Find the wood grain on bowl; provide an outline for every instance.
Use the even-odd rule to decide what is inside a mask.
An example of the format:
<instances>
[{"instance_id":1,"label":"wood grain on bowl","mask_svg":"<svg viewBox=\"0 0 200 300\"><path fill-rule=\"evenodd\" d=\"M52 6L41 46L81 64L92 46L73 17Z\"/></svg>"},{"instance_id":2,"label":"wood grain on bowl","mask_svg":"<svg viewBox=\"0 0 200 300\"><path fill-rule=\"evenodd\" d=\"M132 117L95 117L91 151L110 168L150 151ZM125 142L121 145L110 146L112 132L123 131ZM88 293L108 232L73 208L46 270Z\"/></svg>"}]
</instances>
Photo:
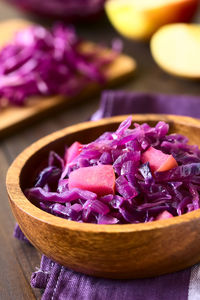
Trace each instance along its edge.
<instances>
[{"instance_id":1,"label":"wood grain on bowl","mask_svg":"<svg viewBox=\"0 0 200 300\"><path fill-rule=\"evenodd\" d=\"M0 110L0 137L6 135L33 120L39 119L43 116L55 111L55 109L60 109L72 104L88 99L98 94L104 87L111 87L121 83L131 77L132 77L136 69L136 63L134 59L126 55L120 54L112 63L106 66L103 70L104 75L107 79L106 85L100 85L93 82L89 84L77 95L72 97L60 96L57 95L46 97L37 96L29 100L25 106L21 107L10 106ZM16 20L11 20L0 23L0 31L4 33L0 35L0 47L2 47L11 40L15 32L33 24L33 23L23 20L18 19ZM113 51L89 42L85 42L82 48L84 52L88 52L88 50L95 49L99 52L101 57L108 57Z\"/></svg>"},{"instance_id":2,"label":"wood grain on bowl","mask_svg":"<svg viewBox=\"0 0 200 300\"><path fill-rule=\"evenodd\" d=\"M34 246L47 256L61 264L76 271L91 275L109 278L137 278L150 277L180 270L190 266L200 261L200 209L183 215L166 220L137 224L113 225L101 225L85 223L80 223L63 219L44 212L31 203L23 194L23 190L32 185L36 168L41 169L47 158L48 152L52 150L62 153L66 144L68 145L77 140L83 143L88 143L96 138L105 131L115 130L118 125L128 116L120 116L101 120L96 122L87 122L68 127L43 138L30 146L19 155L8 170L6 185L12 210L22 230ZM146 122L154 126L160 119L170 124L170 131L186 135L189 139L190 143L200 145L200 120L186 117L167 115L150 115L133 115L133 121L140 123Z\"/></svg>"}]
</instances>

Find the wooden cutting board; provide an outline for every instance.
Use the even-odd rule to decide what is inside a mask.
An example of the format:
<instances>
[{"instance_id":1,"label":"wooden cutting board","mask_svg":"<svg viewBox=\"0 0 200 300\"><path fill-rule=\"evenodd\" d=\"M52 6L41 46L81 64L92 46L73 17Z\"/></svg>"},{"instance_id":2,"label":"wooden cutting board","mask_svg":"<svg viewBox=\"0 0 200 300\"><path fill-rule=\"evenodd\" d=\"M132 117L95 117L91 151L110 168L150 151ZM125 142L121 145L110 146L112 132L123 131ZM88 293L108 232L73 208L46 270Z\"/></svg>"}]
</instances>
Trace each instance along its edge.
<instances>
[{"instance_id":1,"label":"wooden cutting board","mask_svg":"<svg viewBox=\"0 0 200 300\"><path fill-rule=\"evenodd\" d=\"M11 132L16 130L29 122L40 118L46 114L67 106L86 99L96 95L104 88L111 87L120 83L132 76L136 68L136 63L134 59L128 56L121 54L110 64L104 68L104 73L108 79L106 85L102 86L96 83L92 83L85 87L85 88L81 93L74 97L59 96L45 97L35 97L29 100L26 106L22 107L18 107L10 106L0 110L0 137L5 136ZM8 42L11 40L15 32L30 25L33 23L23 20L17 19L15 20L11 20L0 23L0 47L4 46ZM106 49L101 52L100 56L104 56L112 50ZM85 46L88 47L96 47L96 45L91 43L86 43Z\"/></svg>"}]
</instances>

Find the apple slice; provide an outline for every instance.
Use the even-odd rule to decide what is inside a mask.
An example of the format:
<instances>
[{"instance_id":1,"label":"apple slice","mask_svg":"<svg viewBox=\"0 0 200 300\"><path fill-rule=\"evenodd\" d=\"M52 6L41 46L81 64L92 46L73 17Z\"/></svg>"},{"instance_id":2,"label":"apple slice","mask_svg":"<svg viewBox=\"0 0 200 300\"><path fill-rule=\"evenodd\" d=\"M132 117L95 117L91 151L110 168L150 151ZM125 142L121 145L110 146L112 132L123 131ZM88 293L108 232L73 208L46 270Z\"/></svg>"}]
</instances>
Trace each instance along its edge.
<instances>
[{"instance_id":1,"label":"apple slice","mask_svg":"<svg viewBox=\"0 0 200 300\"><path fill-rule=\"evenodd\" d=\"M156 220L163 220L168 219L173 217L173 215L166 210L164 211L157 216Z\"/></svg>"},{"instance_id":2,"label":"apple slice","mask_svg":"<svg viewBox=\"0 0 200 300\"><path fill-rule=\"evenodd\" d=\"M78 188L83 190L87 190L95 193L99 196L102 196L108 194L112 194L114 193L115 183L115 174L112 165L98 165L96 166L92 166L88 167L80 168L74 171L69 174L69 190L73 189L74 188Z\"/></svg>"},{"instance_id":3,"label":"apple slice","mask_svg":"<svg viewBox=\"0 0 200 300\"><path fill-rule=\"evenodd\" d=\"M80 143L76 141L76 142L73 143L67 150L65 154L65 162L68 164L72 162L80 153L82 149L83 145Z\"/></svg>"},{"instance_id":4,"label":"apple slice","mask_svg":"<svg viewBox=\"0 0 200 300\"><path fill-rule=\"evenodd\" d=\"M169 73L179 77L195 79L200 79L200 25L191 24L193 25L186 24L180 23L176 24L167 25L158 30L153 36L150 43L151 51L153 57L158 65L164 70Z\"/></svg>"},{"instance_id":5,"label":"apple slice","mask_svg":"<svg viewBox=\"0 0 200 300\"><path fill-rule=\"evenodd\" d=\"M189 22L193 16L197 9L198 5L198 0L108 0L105 4L105 9L109 19L113 26L123 35L127 37L132 39L145 40L149 39L156 30L162 26L166 24L178 22Z\"/></svg>"},{"instance_id":6,"label":"apple slice","mask_svg":"<svg viewBox=\"0 0 200 300\"><path fill-rule=\"evenodd\" d=\"M155 171L158 172L166 171L178 166L178 165L176 161L172 155L170 155L166 154L161 151L154 148L155 147L150 147L148 150L143 153L141 159L142 163L146 163L149 162L149 165L152 171L155 172Z\"/></svg>"}]
</instances>

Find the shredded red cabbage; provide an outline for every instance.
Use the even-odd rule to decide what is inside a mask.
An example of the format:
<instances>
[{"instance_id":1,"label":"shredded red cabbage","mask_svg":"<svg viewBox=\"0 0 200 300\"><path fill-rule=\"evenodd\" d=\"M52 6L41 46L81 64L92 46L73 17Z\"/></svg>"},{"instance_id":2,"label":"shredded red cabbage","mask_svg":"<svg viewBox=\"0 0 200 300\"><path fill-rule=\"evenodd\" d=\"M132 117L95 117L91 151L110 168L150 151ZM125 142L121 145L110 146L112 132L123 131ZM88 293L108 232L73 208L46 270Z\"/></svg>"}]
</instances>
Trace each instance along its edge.
<instances>
[{"instance_id":1,"label":"shredded red cabbage","mask_svg":"<svg viewBox=\"0 0 200 300\"><path fill-rule=\"evenodd\" d=\"M22 30L17 33L11 43L2 48L0 52L0 106L7 105L7 102L16 105L24 105L26 99L32 96L62 95L72 96L77 94L90 82L96 82L100 84L105 83L106 79L103 73L103 67L109 64L116 56L120 47L119 43L114 43L112 53L103 57L99 55L100 47L92 48L83 50L83 43L77 35L73 27L67 27L61 24L55 24L50 31L41 26L32 26Z\"/></svg>"},{"instance_id":2,"label":"shredded red cabbage","mask_svg":"<svg viewBox=\"0 0 200 300\"><path fill-rule=\"evenodd\" d=\"M35 186L25 191L27 197L42 209L54 215L70 220L74 220L80 222L88 222L102 224L117 224L136 223L153 221L161 218L162 212L166 216L178 216L199 208L200 178L200 150L197 146L189 145L187 138L179 134L171 134L167 135L169 128L168 124L159 121L155 127L151 127L145 123L141 125L135 124L134 128L130 130L131 120L131 116L128 119L121 123L118 129L114 132L106 132L94 141L82 147L81 152L75 157L73 161L67 164L63 159L53 152L50 153L49 163L44 170L41 171L35 183ZM76 188L71 190L68 189L68 178L70 173L79 168L97 165L101 164L112 165L115 171L116 176L115 193L102 196L98 196L93 192ZM178 166L167 171L159 172L152 172L149 163L142 164L141 160L141 156L149 147L153 147L167 154L171 154L176 159Z\"/></svg>"}]
</instances>

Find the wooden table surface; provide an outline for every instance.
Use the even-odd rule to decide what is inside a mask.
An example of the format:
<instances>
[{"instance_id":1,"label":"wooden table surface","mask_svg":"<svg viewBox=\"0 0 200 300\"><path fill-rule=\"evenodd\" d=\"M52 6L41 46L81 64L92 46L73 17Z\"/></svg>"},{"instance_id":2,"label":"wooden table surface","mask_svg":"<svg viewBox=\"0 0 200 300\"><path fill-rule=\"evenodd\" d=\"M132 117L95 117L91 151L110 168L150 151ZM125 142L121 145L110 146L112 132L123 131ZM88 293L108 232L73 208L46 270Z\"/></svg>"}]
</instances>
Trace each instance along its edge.
<instances>
[{"instance_id":1,"label":"wooden table surface","mask_svg":"<svg viewBox=\"0 0 200 300\"><path fill-rule=\"evenodd\" d=\"M59 113L54 114L51 118L46 118L0 141L0 243L0 299L7 300L40 299L41 295L40 291L32 289L29 284L31 274L39 265L40 259L40 255L34 248L19 241L13 238L13 232L15 221L9 206L5 186L5 180L7 169L15 157L26 147L38 139L54 131L73 124L86 120L98 108L99 98L91 99L79 105L69 107L65 110ZM138 65L138 71L134 78L124 85L119 87L127 90L170 93L177 93L199 95L200 90L200 86L199 82L185 81L169 76L159 69L154 62L151 57L148 44L138 43L130 41L124 40L124 52L137 59ZM79 25L77 29L82 36L93 41L109 44L112 38L118 36L104 16L101 20L91 26L90 24ZM17 10L6 3L0 2L0 20L4 20L19 17L28 18ZM200 19L200 12L196 19Z\"/></svg>"}]
</instances>

